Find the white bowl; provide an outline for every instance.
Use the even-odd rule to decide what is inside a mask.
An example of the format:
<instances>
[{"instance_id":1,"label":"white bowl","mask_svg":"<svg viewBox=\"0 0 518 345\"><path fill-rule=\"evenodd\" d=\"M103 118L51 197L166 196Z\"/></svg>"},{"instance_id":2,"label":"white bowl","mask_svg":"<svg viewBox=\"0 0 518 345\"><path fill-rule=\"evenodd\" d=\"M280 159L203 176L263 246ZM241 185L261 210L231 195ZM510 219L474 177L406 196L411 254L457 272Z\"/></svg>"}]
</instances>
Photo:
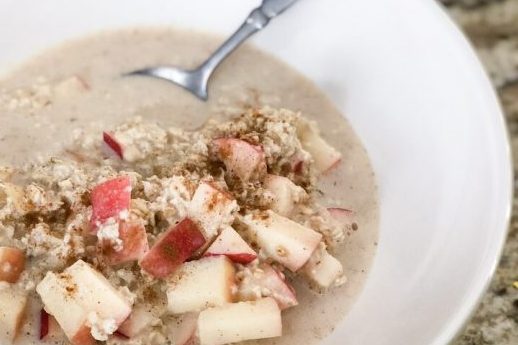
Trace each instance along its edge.
<instances>
[{"instance_id":1,"label":"white bowl","mask_svg":"<svg viewBox=\"0 0 518 345\"><path fill-rule=\"evenodd\" d=\"M287 61L315 81L347 115L368 149L379 181L382 213L379 252L366 287L349 315L324 344L444 344L450 340L469 316L487 285L496 266L505 237L510 213L512 176L508 140L501 110L488 80L468 43L433 1L401 0L305 0L273 22L269 28L254 39L256 44ZM5 68L49 45L93 30L139 24L172 24L230 34L258 1L246 0L199 0L195 1L167 0L74 1L46 0L0 0L0 70Z\"/></svg>"}]
</instances>

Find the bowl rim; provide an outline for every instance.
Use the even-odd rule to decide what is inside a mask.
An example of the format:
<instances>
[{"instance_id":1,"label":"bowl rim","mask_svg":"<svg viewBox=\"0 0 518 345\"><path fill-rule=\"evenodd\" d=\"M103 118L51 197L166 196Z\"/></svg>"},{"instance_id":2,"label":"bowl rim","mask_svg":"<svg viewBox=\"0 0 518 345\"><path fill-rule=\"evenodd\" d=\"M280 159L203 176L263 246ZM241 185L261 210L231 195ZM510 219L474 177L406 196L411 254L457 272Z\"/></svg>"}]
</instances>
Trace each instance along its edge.
<instances>
[{"instance_id":1,"label":"bowl rim","mask_svg":"<svg viewBox=\"0 0 518 345\"><path fill-rule=\"evenodd\" d=\"M444 24L450 26L451 31L456 33L456 38L460 45L464 45L466 49L466 53L477 60L478 67L482 69L484 77L485 87L489 87L491 91L486 94L498 109L498 120L503 128L506 155L509 166L509 185L510 189L509 198L506 202L506 211L505 224L506 228L502 233L498 249L492 261L493 261L483 286L478 290L478 298L474 300L470 303L466 302L461 310L457 313L458 317L456 322L447 326L443 332L443 340L450 343L458 338L469 324L480 306L496 274L510 231L514 197L515 193L515 174L514 170L510 130L502 103L497 90L490 78L486 68L480 58L474 45L463 30L448 13L447 7L439 2L433 0L428 2L433 4L444 19ZM437 336L435 341L440 341L441 336Z\"/></svg>"},{"instance_id":2,"label":"bowl rim","mask_svg":"<svg viewBox=\"0 0 518 345\"><path fill-rule=\"evenodd\" d=\"M482 72L483 68L481 62L476 56L474 48L460 29L447 14L445 8L438 2L432 0L428 1L424 1L419 5L424 6L431 10L439 13L440 25L447 28L452 35L451 39L455 41L457 45L461 47L464 52L464 58L470 61L474 71L480 68L480 89L485 90L486 100L495 106L495 111L487 115L494 116L493 121L500 126L497 130L503 129L505 144L505 153L506 159L509 165L509 181L504 182L509 184L510 192L505 201L506 206L505 215L505 229L498 229L498 235L502 237L495 242L495 246L491 253L486 265L482 268L475 285L470 291L470 298L465 301L457 307L449 323L442 327L440 331L430 337L430 343L434 343L441 344L449 342L459 335L476 311L489 287L497 269L508 236L513 204L513 188L514 174L511 144L509 130L501 104L494 90L486 72ZM499 114L495 114L498 110Z\"/></svg>"}]
</instances>

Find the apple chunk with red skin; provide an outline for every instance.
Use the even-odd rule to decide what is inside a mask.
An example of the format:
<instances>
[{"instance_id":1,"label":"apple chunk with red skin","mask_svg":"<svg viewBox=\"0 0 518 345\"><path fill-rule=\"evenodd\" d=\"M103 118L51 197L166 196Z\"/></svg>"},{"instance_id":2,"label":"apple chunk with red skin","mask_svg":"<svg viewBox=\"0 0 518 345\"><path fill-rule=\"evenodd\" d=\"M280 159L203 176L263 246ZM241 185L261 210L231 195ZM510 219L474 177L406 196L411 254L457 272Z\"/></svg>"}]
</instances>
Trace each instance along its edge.
<instances>
[{"instance_id":1,"label":"apple chunk with red skin","mask_svg":"<svg viewBox=\"0 0 518 345\"><path fill-rule=\"evenodd\" d=\"M70 341L75 345L91 345L96 343L90 331L88 320L89 314L96 313L99 318L113 320L116 326L122 324L130 314L132 309L131 303L114 287L109 282L103 275L84 262L80 260L59 274L48 272L35 289L41 298L46 311L55 318Z\"/></svg>"},{"instance_id":2,"label":"apple chunk with red skin","mask_svg":"<svg viewBox=\"0 0 518 345\"><path fill-rule=\"evenodd\" d=\"M238 208L237 202L230 194L217 188L213 183L207 182L201 182L197 188L189 204L189 213L192 218L200 224L200 229L204 234L205 238L209 240L213 239L218 233L219 229L225 224L231 224L234 219L234 215Z\"/></svg>"},{"instance_id":3,"label":"apple chunk with red skin","mask_svg":"<svg viewBox=\"0 0 518 345\"><path fill-rule=\"evenodd\" d=\"M199 311L209 306L217 306L232 302L232 290L234 286L234 279L235 271L233 265L227 257L223 256L215 256L213 257L207 257L185 263L168 282L167 296L168 302L168 310L174 314L180 314L188 312Z\"/></svg>"},{"instance_id":4,"label":"apple chunk with red skin","mask_svg":"<svg viewBox=\"0 0 518 345\"><path fill-rule=\"evenodd\" d=\"M234 262L242 264L248 264L257 258L257 254L231 226L226 226L203 255L205 256L213 256L224 255Z\"/></svg>"},{"instance_id":5,"label":"apple chunk with red skin","mask_svg":"<svg viewBox=\"0 0 518 345\"><path fill-rule=\"evenodd\" d=\"M13 344L18 334L23 321L27 302L27 296L17 291L15 291L13 287L8 287L0 289L0 344L5 345Z\"/></svg>"},{"instance_id":6,"label":"apple chunk with red skin","mask_svg":"<svg viewBox=\"0 0 518 345\"><path fill-rule=\"evenodd\" d=\"M261 288L261 293L264 291L276 300L282 310L298 305L298 300L297 302L295 291L286 281L283 274L272 267L271 265L265 263L260 265L256 269L248 267L244 270L248 269L251 274L244 276L239 285L238 292L239 298L242 300L255 300L261 297L268 297L266 296L257 296L257 286Z\"/></svg>"},{"instance_id":7,"label":"apple chunk with red skin","mask_svg":"<svg viewBox=\"0 0 518 345\"><path fill-rule=\"evenodd\" d=\"M42 340L48 335L49 331L50 320L50 316L43 308L40 313L40 332L39 339Z\"/></svg>"},{"instance_id":8,"label":"apple chunk with red skin","mask_svg":"<svg viewBox=\"0 0 518 345\"><path fill-rule=\"evenodd\" d=\"M340 152L326 142L321 136L315 123L313 123L303 119L299 119L299 123L297 125L297 134L304 150L308 152L312 156L316 170L320 173L325 173L338 165L342 157Z\"/></svg>"},{"instance_id":9,"label":"apple chunk with red skin","mask_svg":"<svg viewBox=\"0 0 518 345\"><path fill-rule=\"evenodd\" d=\"M118 251L114 249L111 243L101 243L103 254L109 265L117 265L141 259L149 249L148 241L145 226L140 222L131 222L122 221L119 226L119 237L122 242L122 249Z\"/></svg>"},{"instance_id":10,"label":"apple chunk with red skin","mask_svg":"<svg viewBox=\"0 0 518 345\"><path fill-rule=\"evenodd\" d=\"M131 197L131 182L129 176L123 176L109 180L98 185L91 190L92 216L90 221L93 232L96 232L98 227L112 217L113 219L120 220L121 213L128 211L130 207Z\"/></svg>"},{"instance_id":11,"label":"apple chunk with red skin","mask_svg":"<svg viewBox=\"0 0 518 345\"><path fill-rule=\"evenodd\" d=\"M272 211L267 211L245 215L241 220L248 228L265 254L294 272L303 266L308 261L312 254L319 244L322 238L321 234L311 229L301 225L285 217L279 215Z\"/></svg>"},{"instance_id":12,"label":"apple chunk with red skin","mask_svg":"<svg viewBox=\"0 0 518 345\"><path fill-rule=\"evenodd\" d=\"M213 141L212 148L218 158L224 163L227 170L232 174L237 176L244 181L248 181L254 178L259 178L265 175L267 169L264 151L261 146L253 145L243 140L234 138L221 138Z\"/></svg>"},{"instance_id":13,"label":"apple chunk with red skin","mask_svg":"<svg viewBox=\"0 0 518 345\"><path fill-rule=\"evenodd\" d=\"M191 219L186 218L164 233L144 256L140 262L141 268L146 272L156 278L164 278L170 275L177 269L199 249L206 243L205 239L198 227Z\"/></svg>"},{"instance_id":14,"label":"apple chunk with red skin","mask_svg":"<svg viewBox=\"0 0 518 345\"><path fill-rule=\"evenodd\" d=\"M23 251L17 248L11 247L0 247L0 281L4 281L10 283L16 283L18 280L25 267L25 255Z\"/></svg>"},{"instance_id":15,"label":"apple chunk with red skin","mask_svg":"<svg viewBox=\"0 0 518 345\"><path fill-rule=\"evenodd\" d=\"M250 340L277 337L282 336L282 327L281 312L276 301L272 298L265 298L255 301L242 302L229 304L218 307L206 309L200 313L198 321L198 329L200 345L220 345Z\"/></svg>"},{"instance_id":16,"label":"apple chunk with red skin","mask_svg":"<svg viewBox=\"0 0 518 345\"><path fill-rule=\"evenodd\" d=\"M123 159L123 148L122 144L118 141L113 133L109 132L103 132L103 140L108 147L121 159Z\"/></svg>"},{"instance_id":17,"label":"apple chunk with red skin","mask_svg":"<svg viewBox=\"0 0 518 345\"><path fill-rule=\"evenodd\" d=\"M66 338L61 328L53 316L49 315L44 309L40 309L40 326L39 339L51 343L57 343L61 340Z\"/></svg>"}]
</instances>

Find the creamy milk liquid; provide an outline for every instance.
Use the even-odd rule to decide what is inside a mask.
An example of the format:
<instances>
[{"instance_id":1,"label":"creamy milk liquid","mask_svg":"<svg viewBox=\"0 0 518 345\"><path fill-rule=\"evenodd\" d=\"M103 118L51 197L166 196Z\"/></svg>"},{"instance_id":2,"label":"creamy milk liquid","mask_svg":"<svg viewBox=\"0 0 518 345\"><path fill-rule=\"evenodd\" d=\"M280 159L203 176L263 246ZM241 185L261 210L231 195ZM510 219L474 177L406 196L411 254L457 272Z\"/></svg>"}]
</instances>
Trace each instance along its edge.
<instances>
[{"instance_id":1,"label":"creamy milk liquid","mask_svg":"<svg viewBox=\"0 0 518 345\"><path fill-rule=\"evenodd\" d=\"M359 228L348 236L339 256L348 278L347 284L321 296L312 292L302 283L296 284L300 305L283 313L284 335L281 339L270 339L251 343L270 344L317 344L341 322L361 291L376 250L378 234L378 206L375 178L366 152L357 136L342 115L319 89L304 77L282 62L248 45L241 48L218 69L210 85L210 101L205 103L178 87L163 81L144 77L121 77L121 73L148 66L167 64L191 68L197 66L221 43L221 39L205 34L164 29L130 29L121 31L104 33L69 42L32 59L0 80L0 91L9 93L21 88L30 88L40 76L50 83L77 74L91 86L90 92L69 96L40 109L17 108L0 102L0 164L18 164L47 157L51 154L59 156L61 148L72 138L74 129L81 128L98 133L101 141L101 130L112 128L119 123L135 115L170 126L197 129L209 116L223 118L232 114L239 114L244 107L264 105L300 110L307 117L318 121L324 138L343 153L343 161L339 168L320 180L320 189L324 192L322 204L329 206L343 207L354 210ZM32 335L24 335L31 331L28 325L16 344L41 343ZM34 327L38 327L37 314L28 315Z\"/></svg>"}]
</instances>

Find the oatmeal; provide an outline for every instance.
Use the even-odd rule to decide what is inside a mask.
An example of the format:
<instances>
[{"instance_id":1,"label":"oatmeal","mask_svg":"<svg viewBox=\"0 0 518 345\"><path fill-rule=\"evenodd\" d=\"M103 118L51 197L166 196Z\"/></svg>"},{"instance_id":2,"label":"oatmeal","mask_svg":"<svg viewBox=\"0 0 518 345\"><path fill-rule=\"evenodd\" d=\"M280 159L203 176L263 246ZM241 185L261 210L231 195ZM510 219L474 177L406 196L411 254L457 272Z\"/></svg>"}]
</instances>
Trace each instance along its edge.
<instances>
[{"instance_id":1,"label":"oatmeal","mask_svg":"<svg viewBox=\"0 0 518 345\"><path fill-rule=\"evenodd\" d=\"M129 52L129 43L157 44L168 39L175 41L188 34L196 44L184 51L195 61L213 42L202 35L146 30L100 35L82 43L95 68L86 73L82 64L64 64L61 71L29 82L31 73L0 81L0 108L15 127L25 123L28 138L24 144L8 137L18 129L8 126L0 130L5 143L11 140L18 153L12 157L4 144L0 146L4 166L0 173L0 344L88 345L97 343L141 345L148 344L223 344L247 341L269 344L314 343L327 334L345 314L362 284L376 245L377 206L373 178L366 155L354 134L329 102L308 82L271 57L264 56L264 67L255 66L245 76L232 71L231 64L224 65L214 81L213 101L203 105L184 92L161 82L135 78L117 80L112 77L136 64L153 63L141 57L132 62L120 57ZM237 71L259 52L247 47L235 56ZM52 61L54 52L35 63L34 72ZM259 77L265 67L282 80ZM63 47L72 62L77 48ZM316 315L312 320L302 317L310 311ZM162 46L153 61L161 61ZM225 80L227 73L234 74L232 81ZM115 51L105 51L108 41ZM148 88L150 97L139 97ZM203 123L197 121L202 116L209 119ZM43 125L47 132L36 129Z\"/></svg>"}]
</instances>

